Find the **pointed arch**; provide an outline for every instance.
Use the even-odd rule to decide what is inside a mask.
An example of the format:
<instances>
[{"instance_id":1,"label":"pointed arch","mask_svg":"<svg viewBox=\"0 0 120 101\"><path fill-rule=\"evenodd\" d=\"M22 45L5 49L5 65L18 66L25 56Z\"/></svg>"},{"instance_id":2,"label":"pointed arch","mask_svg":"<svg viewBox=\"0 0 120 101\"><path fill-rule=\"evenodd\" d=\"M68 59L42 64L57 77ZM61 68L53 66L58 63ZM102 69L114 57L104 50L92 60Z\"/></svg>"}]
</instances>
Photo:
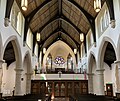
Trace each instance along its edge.
<instances>
[{"instance_id":1,"label":"pointed arch","mask_svg":"<svg viewBox=\"0 0 120 101\"><path fill-rule=\"evenodd\" d=\"M57 46L58 46L59 43L65 47L70 53L72 55L73 59L74 66L76 66L76 60L75 55L71 48L64 42L60 40L56 42L51 45L47 50L45 56L44 54L43 63L43 67L45 67L46 61L46 59L51 49Z\"/></svg>"},{"instance_id":2,"label":"pointed arch","mask_svg":"<svg viewBox=\"0 0 120 101\"><path fill-rule=\"evenodd\" d=\"M91 75L92 71L92 66L93 60L94 58L96 64L96 60L95 55L93 51L91 51L89 56L88 59L88 73L90 73Z\"/></svg>"},{"instance_id":3,"label":"pointed arch","mask_svg":"<svg viewBox=\"0 0 120 101\"><path fill-rule=\"evenodd\" d=\"M4 53L7 46L9 42L13 42L12 43L14 49L16 61L16 68L20 68L18 69L22 68L22 57L20 45L16 36L10 36L6 41L4 45L3 46L3 50L2 59L4 57Z\"/></svg>"},{"instance_id":4,"label":"pointed arch","mask_svg":"<svg viewBox=\"0 0 120 101\"><path fill-rule=\"evenodd\" d=\"M1 33L0 34L0 59L2 59L2 52L3 46Z\"/></svg>"},{"instance_id":5,"label":"pointed arch","mask_svg":"<svg viewBox=\"0 0 120 101\"><path fill-rule=\"evenodd\" d=\"M98 53L98 57L97 55L98 59L98 64L97 62L98 66L97 65L98 69L102 69L100 68L104 69L102 68L103 66L103 61L106 48L109 42L111 45L112 45L115 52L115 56L117 53L117 52L115 44L112 39L106 36L102 38L104 39L101 40L101 43L98 49L99 50Z\"/></svg>"}]
</instances>

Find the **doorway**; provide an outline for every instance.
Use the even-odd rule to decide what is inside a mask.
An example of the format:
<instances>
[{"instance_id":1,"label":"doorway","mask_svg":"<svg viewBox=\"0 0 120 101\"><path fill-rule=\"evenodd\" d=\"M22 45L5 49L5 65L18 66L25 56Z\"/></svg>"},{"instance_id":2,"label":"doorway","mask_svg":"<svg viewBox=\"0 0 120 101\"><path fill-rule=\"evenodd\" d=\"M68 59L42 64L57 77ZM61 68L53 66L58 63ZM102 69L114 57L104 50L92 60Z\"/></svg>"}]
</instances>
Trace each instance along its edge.
<instances>
[{"instance_id":1,"label":"doorway","mask_svg":"<svg viewBox=\"0 0 120 101\"><path fill-rule=\"evenodd\" d=\"M106 90L107 96L108 96L112 97L113 95L113 85L111 84L106 84Z\"/></svg>"}]
</instances>

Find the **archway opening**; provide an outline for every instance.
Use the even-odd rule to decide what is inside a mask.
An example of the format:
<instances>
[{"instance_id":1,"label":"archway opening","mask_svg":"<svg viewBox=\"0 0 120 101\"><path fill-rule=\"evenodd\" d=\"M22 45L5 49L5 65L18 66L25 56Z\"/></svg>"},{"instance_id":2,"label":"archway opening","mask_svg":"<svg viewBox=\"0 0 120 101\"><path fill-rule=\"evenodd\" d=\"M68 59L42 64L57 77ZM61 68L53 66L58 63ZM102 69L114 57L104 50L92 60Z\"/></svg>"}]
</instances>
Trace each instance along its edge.
<instances>
[{"instance_id":1,"label":"archway opening","mask_svg":"<svg viewBox=\"0 0 120 101\"><path fill-rule=\"evenodd\" d=\"M103 51L104 50L102 54L103 54L102 60L104 61L102 62L101 62L104 70L105 70L104 73L104 85L105 93L107 96L111 96L115 95L116 89L116 76L115 75L116 67L114 63L116 60L116 55L115 50L113 46L110 42L105 42L103 47Z\"/></svg>"},{"instance_id":2,"label":"archway opening","mask_svg":"<svg viewBox=\"0 0 120 101\"><path fill-rule=\"evenodd\" d=\"M49 54L51 54L52 62L52 69L54 69L54 70L58 68L62 68L60 69L64 68L66 71L67 67L67 58L69 54L70 54L72 58L71 58L73 62L72 61L73 69L75 69L76 61L75 54L74 54L72 49L65 43L64 42L59 40L59 41L56 42L50 46L47 50L45 56L44 54L43 63L43 64L45 68L49 64L46 64L50 61L47 62L47 60L49 56ZM60 61L61 60L63 61Z\"/></svg>"},{"instance_id":3,"label":"archway opening","mask_svg":"<svg viewBox=\"0 0 120 101\"><path fill-rule=\"evenodd\" d=\"M23 70L21 79L22 83L21 82L22 90L22 94L30 94L31 84L31 74L32 76L31 71L31 67L32 69L31 64L31 60L30 55L31 54L27 53L24 58L23 65Z\"/></svg>"},{"instance_id":4,"label":"archway opening","mask_svg":"<svg viewBox=\"0 0 120 101\"><path fill-rule=\"evenodd\" d=\"M89 89L89 93L96 94L97 92L96 85L97 87L97 78L96 74L97 76L96 69L97 69L96 65L96 61L95 56L91 54L90 57L89 61L90 61L88 65L88 75Z\"/></svg>"},{"instance_id":5,"label":"archway opening","mask_svg":"<svg viewBox=\"0 0 120 101\"><path fill-rule=\"evenodd\" d=\"M4 96L11 96L13 92L12 91L14 90L15 84L15 70L14 70L16 67L16 59L14 50L12 42L10 41L7 45L4 52L3 58L5 61L5 63L3 65L3 71L2 86L2 91ZM8 78L10 79L7 79Z\"/></svg>"}]
</instances>

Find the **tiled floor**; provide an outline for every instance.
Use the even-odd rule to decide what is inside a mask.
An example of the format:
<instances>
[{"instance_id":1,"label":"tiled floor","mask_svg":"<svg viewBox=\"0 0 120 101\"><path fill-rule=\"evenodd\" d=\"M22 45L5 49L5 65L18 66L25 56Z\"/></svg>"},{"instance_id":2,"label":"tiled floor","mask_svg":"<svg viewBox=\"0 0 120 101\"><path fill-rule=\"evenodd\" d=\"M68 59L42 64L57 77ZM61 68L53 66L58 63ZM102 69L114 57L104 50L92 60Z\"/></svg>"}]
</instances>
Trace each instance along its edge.
<instances>
[{"instance_id":1,"label":"tiled floor","mask_svg":"<svg viewBox=\"0 0 120 101\"><path fill-rule=\"evenodd\" d=\"M51 101L69 101L69 98L55 98Z\"/></svg>"}]
</instances>

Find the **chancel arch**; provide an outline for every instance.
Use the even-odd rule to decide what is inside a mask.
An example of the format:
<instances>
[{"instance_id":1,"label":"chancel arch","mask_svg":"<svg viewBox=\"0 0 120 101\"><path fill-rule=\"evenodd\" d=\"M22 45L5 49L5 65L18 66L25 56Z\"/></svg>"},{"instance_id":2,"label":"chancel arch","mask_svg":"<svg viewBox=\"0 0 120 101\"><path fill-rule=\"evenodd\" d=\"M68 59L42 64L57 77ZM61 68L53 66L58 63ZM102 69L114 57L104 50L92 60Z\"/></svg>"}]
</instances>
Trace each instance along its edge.
<instances>
[{"instance_id":1,"label":"chancel arch","mask_svg":"<svg viewBox=\"0 0 120 101\"><path fill-rule=\"evenodd\" d=\"M47 50L44 56L43 60L43 64L44 66L42 67L46 67L46 60L49 53L51 53L52 57L52 59L54 59L58 56L62 56L65 60L65 62L69 53L70 53L73 59L73 64L75 67L76 61L75 56L72 50L67 44L62 41L60 41L60 40L56 42L51 45ZM55 53L54 51L55 49ZM60 47L57 47L58 46ZM62 51L63 51L63 52L62 53Z\"/></svg>"}]
</instances>

